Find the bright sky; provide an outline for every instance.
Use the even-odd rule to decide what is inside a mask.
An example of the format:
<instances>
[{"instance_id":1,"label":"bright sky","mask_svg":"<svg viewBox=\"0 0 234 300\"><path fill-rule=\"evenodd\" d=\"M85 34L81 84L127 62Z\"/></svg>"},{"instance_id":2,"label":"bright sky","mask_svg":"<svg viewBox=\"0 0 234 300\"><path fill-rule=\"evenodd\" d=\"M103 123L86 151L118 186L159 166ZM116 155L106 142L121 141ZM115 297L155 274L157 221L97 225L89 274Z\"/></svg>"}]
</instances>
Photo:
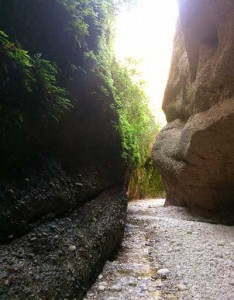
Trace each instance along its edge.
<instances>
[{"instance_id":1,"label":"bright sky","mask_svg":"<svg viewBox=\"0 0 234 300\"><path fill-rule=\"evenodd\" d=\"M170 66L172 49L178 11L176 0L138 0L136 6L129 11L122 12L117 19L116 32L115 51L118 58L122 60L126 57L132 57L138 60L143 60L139 66L139 70L142 74L142 79L147 82L146 91L149 96L149 103L151 108L155 115L157 120L163 124L166 123L164 114L161 109L162 101Z\"/></svg>"}]
</instances>

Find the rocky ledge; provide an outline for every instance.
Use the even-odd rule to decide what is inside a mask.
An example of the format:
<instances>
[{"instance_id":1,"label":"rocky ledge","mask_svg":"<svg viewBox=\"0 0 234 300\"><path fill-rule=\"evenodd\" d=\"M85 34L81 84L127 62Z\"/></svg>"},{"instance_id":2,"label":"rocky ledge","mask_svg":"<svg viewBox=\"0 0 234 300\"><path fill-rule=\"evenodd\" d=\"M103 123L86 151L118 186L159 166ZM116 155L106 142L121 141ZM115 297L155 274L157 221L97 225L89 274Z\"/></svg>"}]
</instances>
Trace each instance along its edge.
<instances>
[{"instance_id":1,"label":"rocky ledge","mask_svg":"<svg viewBox=\"0 0 234 300\"><path fill-rule=\"evenodd\" d=\"M49 221L37 227L27 234L20 238L15 240L8 244L0 246L0 262L1 266L0 277L0 299L6 299L81 299L89 286L99 274L106 260L111 259L119 246L124 232L124 227L126 215L127 200L120 190L116 189L112 189L102 193L95 199L87 203L81 208L79 208L69 215Z\"/></svg>"}]
</instances>

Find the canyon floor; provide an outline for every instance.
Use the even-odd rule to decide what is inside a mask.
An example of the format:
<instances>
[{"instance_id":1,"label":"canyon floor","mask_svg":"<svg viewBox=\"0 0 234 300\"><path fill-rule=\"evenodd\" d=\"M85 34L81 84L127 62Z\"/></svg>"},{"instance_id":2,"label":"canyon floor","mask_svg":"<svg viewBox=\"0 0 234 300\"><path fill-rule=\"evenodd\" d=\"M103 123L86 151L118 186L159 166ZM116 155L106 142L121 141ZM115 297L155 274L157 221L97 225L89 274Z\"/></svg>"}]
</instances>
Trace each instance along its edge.
<instances>
[{"instance_id":1,"label":"canyon floor","mask_svg":"<svg viewBox=\"0 0 234 300\"><path fill-rule=\"evenodd\" d=\"M203 219L192 215L185 208L169 206L164 208L164 200L156 200L142 200L129 203L126 231L122 246L116 258L111 262L107 262L101 274L84 299L89 300L93 299L108 300L161 299L174 300L178 299L187 300L193 299L200 300L234 300L234 227L210 223Z\"/></svg>"}]
</instances>

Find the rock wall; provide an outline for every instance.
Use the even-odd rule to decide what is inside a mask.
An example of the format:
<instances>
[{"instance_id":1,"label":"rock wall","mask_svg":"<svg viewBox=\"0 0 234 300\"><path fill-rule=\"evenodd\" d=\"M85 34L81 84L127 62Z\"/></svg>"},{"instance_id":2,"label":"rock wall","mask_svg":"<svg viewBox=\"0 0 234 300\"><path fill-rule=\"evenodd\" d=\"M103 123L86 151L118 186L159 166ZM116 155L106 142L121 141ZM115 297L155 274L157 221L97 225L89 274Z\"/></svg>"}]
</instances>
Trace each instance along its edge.
<instances>
[{"instance_id":1,"label":"rock wall","mask_svg":"<svg viewBox=\"0 0 234 300\"><path fill-rule=\"evenodd\" d=\"M112 189L107 192L104 192L95 199L81 208L75 210L68 217L55 219L36 227L29 233L7 245L0 245L0 261L1 265L0 278L0 299L12 300L15 299L75 299L82 300L90 284L96 279L107 259L112 259L115 251L119 246L124 232L125 214L127 203L125 196L117 189Z\"/></svg>"},{"instance_id":2,"label":"rock wall","mask_svg":"<svg viewBox=\"0 0 234 300\"><path fill-rule=\"evenodd\" d=\"M179 17L174 44L172 63L163 103L163 109L166 115L168 123L162 130L156 140L152 154L156 164L162 175L167 195L167 204L187 206L191 208L200 208L204 210L233 213L234 209L234 88L234 2L229 0L179 0Z\"/></svg>"},{"instance_id":3,"label":"rock wall","mask_svg":"<svg viewBox=\"0 0 234 300\"><path fill-rule=\"evenodd\" d=\"M118 124L118 116L114 106L114 97L107 85L105 65L99 66L95 59L100 58L103 45L107 46L109 34L107 7L103 1L28 0L22 1L11 0L5 1L0 0L0 32L9 35L10 47L19 60L23 60L28 52L31 58L38 57L57 65L59 71L56 78L59 87L65 88L73 106L56 120L47 119L45 114L36 103L44 102L56 103L52 93L45 94L46 88L37 86L38 97L30 96L29 106L25 105L25 84L23 73L18 64L9 60L0 38L0 116L16 112L21 114L23 121L19 131L11 130L12 120L5 117L7 125L0 119L0 299L82 299L87 289L99 274L106 260L111 259L117 250L123 237L127 206L127 199L124 193L126 175L128 166L122 155L121 138L114 125ZM51 79L45 74L47 84ZM16 52L17 47L25 51ZM10 82L14 88L8 88ZM7 109L3 110L3 103Z\"/></svg>"},{"instance_id":4,"label":"rock wall","mask_svg":"<svg viewBox=\"0 0 234 300\"><path fill-rule=\"evenodd\" d=\"M21 1L0 1L0 29L10 36L11 41L19 43L31 56L38 55L56 64L59 68L58 80L60 85L68 91L73 107L61 117L57 123L43 117L38 119L32 112L39 110L35 104L41 99L31 99L31 110L23 114L25 120L22 130L23 134L13 135L12 130L7 128L5 140L0 139L0 242L6 242L30 230L35 222L42 221L49 215L56 217L70 212L75 208L96 197L103 191L116 186L123 187L126 165L121 156L121 140L119 134L112 124L118 124L118 117L116 112L112 107L115 101L111 95L106 95L100 91L100 86L105 86L101 76L93 72L92 68L94 64L87 60L86 55L90 51L98 56L100 40L107 29L88 17L85 24L90 27L90 33L78 41L79 31L73 24L77 10L73 8L71 3L67 6L66 1L43 1L37 0L33 2L29 0ZM15 103L24 103L24 94L20 92L23 86L19 84L17 99L12 105L12 111L19 109ZM0 52L0 68L9 69L9 65L4 60ZM84 11L82 1L76 1ZM88 8L93 9L94 3ZM85 13L81 9L80 14ZM0 133L2 130L0 123Z\"/></svg>"}]
</instances>

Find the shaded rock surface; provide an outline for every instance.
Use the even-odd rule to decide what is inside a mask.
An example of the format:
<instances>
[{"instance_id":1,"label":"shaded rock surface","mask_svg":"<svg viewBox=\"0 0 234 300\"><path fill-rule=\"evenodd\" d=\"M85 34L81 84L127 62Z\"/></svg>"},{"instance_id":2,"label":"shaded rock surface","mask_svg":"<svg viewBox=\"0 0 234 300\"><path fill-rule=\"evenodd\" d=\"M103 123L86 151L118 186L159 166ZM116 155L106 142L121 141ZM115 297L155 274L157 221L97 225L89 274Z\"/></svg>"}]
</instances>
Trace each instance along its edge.
<instances>
[{"instance_id":1,"label":"shaded rock surface","mask_svg":"<svg viewBox=\"0 0 234 300\"><path fill-rule=\"evenodd\" d=\"M54 219L34 228L31 232L18 239L15 240L7 245L0 245L0 262L1 266L0 275L0 299L7 299L11 300L16 299L81 299L90 283L95 279L102 268L105 261L112 258L116 250L119 246L124 232L124 226L126 214L127 199L123 195L118 189L113 189L102 193L96 198L66 217Z\"/></svg>"},{"instance_id":2,"label":"shaded rock surface","mask_svg":"<svg viewBox=\"0 0 234 300\"><path fill-rule=\"evenodd\" d=\"M67 6L65 1L11 1L0 1L0 28L9 35L11 41L18 41L31 56L38 55L56 64L59 68L58 81L60 86L66 88L72 103L71 109L67 111L55 122L40 115L40 110L35 104L42 99L31 99L30 110L22 114L25 119L22 129L17 135L13 133L10 126L0 130L0 228L0 241L5 243L29 231L37 225L55 217L63 215L82 205L91 198L95 198L99 193L112 187L124 186L126 165L121 156L122 149L120 136L113 124L118 124L118 115L113 106L114 100L111 95L102 94L99 89L103 82L99 81L85 57L85 53L90 50L100 53L99 40L103 33L101 29L91 31L84 43L86 47L82 48L77 39L76 30L67 30L73 26L74 16ZM22 104L24 100L21 94L22 86L18 84L19 94L16 102L13 98L9 111L18 111L18 102ZM7 63L0 56L1 68ZM6 93L5 97L10 96Z\"/></svg>"},{"instance_id":3,"label":"shaded rock surface","mask_svg":"<svg viewBox=\"0 0 234 300\"><path fill-rule=\"evenodd\" d=\"M118 116L110 83L111 76L105 66L109 61L110 28L108 24L112 8L106 1L60 1L29 0L21 1L0 1L0 23L1 39L0 68L0 112L1 116L0 131L0 299L81 299L90 282L98 275L106 259L110 259L121 241L127 205L126 197L121 194L125 186L127 163L122 157L121 138L118 129ZM101 67L103 50L108 57ZM66 100L66 96L71 102L69 109L65 109ZM35 67L35 61L40 65Z\"/></svg>"},{"instance_id":4,"label":"shaded rock surface","mask_svg":"<svg viewBox=\"0 0 234 300\"><path fill-rule=\"evenodd\" d=\"M29 231L41 223L51 220L55 217L68 214L74 209L81 206L90 199L98 196L103 190L108 189L113 185L112 179L107 179L101 175L96 166L83 168L79 168L76 174L69 175L61 166L61 164L58 160L43 158L36 163L33 170L31 168L25 169L21 178L8 180L4 179L0 179L0 225L0 242L8 242L17 237Z\"/></svg>"},{"instance_id":5,"label":"shaded rock surface","mask_svg":"<svg viewBox=\"0 0 234 300\"><path fill-rule=\"evenodd\" d=\"M97 299L102 300L136 300L140 299L169 300L187 300L194 299L199 300L203 299L210 300L216 299L231 300L234 296L233 278L234 274L233 264L234 254L234 227L208 223L209 219L191 215L188 209L174 206L163 207L165 201L157 199L129 202L126 231L121 251L113 262L107 262L102 273L85 298L87 300Z\"/></svg>"},{"instance_id":6,"label":"shaded rock surface","mask_svg":"<svg viewBox=\"0 0 234 300\"><path fill-rule=\"evenodd\" d=\"M162 175L167 195L167 204L180 205L205 210L233 213L234 209L234 134L233 129L234 121L234 1L186 0L180 0L179 5L180 16L175 37L172 64L163 104L163 108L167 117L168 123L158 136L153 149L153 158Z\"/></svg>"}]
</instances>

